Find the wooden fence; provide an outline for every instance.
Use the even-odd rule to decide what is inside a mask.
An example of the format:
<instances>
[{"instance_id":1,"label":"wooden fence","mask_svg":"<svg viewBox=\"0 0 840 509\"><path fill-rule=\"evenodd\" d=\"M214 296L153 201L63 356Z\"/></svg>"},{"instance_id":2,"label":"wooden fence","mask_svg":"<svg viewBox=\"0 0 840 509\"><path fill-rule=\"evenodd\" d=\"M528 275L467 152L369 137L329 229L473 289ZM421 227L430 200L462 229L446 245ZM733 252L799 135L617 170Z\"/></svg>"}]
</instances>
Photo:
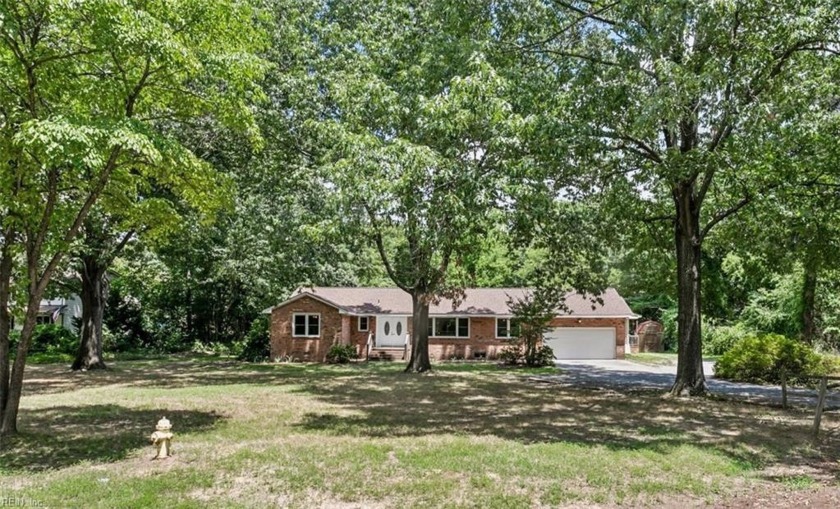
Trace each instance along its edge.
<instances>
[{"instance_id":1,"label":"wooden fence","mask_svg":"<svg viewBox=\"0 0 840 509\"><path fill-rule=\"evenodd\" d=\"M814 440L818 439L822 416L825 408L825 404L828 390L840 387L840 376L822 376L820 377L806 377L812 380L818 380L818 395L814 418L812 435ZM787 394L787 377L785 371L782 371L781 376L782 400L782 408L788 409ZM832 381L831 385L828 381Z\"/></svg>"}]
</instances>

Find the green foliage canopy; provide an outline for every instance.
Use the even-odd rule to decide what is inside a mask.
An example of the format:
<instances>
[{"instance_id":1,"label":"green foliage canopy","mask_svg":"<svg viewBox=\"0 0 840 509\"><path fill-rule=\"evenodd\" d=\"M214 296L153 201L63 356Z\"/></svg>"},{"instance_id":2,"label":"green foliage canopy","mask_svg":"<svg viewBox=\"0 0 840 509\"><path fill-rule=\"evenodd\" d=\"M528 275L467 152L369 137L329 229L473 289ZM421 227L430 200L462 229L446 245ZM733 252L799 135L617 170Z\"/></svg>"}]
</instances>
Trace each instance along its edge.
<instances>
[{"instance_id":1,"label":"green foliage canopy","mask_svg":"<svg viewBox=\"0 0 840 509\"><path fill-rule=\"evenodd\" d=\"M250 104L262 96L258 83L266 65L256 54L267 42L260 26L264 15L248 2L188 0L1 0L0 5L0 151L5 155L0 162L0 319L0 411L3 417L2 433L14 433L26 356L40 299L93 207L105 196L102 206L114 206L137 201L149 184L175 188L192 202L214 201L212 170L173 136L171 131L198 118L211 117L225 125L249 132L253 140L258 139ZM8 371L8 307L12 282L27 311L13 370ZM27 267L16 266L23 253Z\"/></svg>"}]
</instances>

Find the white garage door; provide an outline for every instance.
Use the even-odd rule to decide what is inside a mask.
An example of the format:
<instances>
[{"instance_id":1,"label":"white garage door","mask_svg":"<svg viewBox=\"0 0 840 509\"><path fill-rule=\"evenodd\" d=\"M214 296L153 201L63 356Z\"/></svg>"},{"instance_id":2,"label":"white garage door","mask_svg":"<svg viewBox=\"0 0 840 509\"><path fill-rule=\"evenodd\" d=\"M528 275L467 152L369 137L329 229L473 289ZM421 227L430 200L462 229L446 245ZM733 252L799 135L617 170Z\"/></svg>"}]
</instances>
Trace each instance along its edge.
<instances>
[{"instance_id":1,"label":"white garage door","mask_svg":"<svg viewBox=\"0 0 840 509\"><path fill-rule=\"evenodd\" d=\"M571 328L557 327L544 334L544 343L552 348L556 359L613 359L616 355L616 333L615 328Z\"/></svg>"}]
</instances>

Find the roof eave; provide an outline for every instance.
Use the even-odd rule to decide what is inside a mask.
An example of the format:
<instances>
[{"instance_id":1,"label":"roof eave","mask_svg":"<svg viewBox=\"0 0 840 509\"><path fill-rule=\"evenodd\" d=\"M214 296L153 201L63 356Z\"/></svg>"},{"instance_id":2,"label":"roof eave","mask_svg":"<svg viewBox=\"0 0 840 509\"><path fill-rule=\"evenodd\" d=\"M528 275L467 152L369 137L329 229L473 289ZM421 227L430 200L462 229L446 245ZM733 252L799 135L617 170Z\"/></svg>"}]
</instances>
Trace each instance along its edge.
<instances>
[{"instance_id":1,"label":"roof eave","mask_svg":"<svg viewBox=\"0 0 840 509\"><path fill-rule=\"evenodd\" d=\"M287 305L295 301L305 297L309 297L331 307L335 308L341 313L347 313L349 314L347 310L341 306L329 300L310 292L303 291L276 305L263 311L269 314L276 309Z\"/></svg>"}]
</instances>

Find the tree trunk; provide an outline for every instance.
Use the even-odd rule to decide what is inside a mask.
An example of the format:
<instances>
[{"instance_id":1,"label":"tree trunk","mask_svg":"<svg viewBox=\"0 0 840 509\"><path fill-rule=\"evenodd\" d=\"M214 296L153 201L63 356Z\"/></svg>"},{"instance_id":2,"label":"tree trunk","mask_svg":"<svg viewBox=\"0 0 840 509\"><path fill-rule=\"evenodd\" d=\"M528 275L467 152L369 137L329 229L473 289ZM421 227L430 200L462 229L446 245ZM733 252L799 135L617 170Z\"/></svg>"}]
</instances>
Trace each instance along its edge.
<instances>
[{"instance_id":1,"label":"tree trunk","mask_svg":"<svg viewBox=\"0 0 840 509\"><path fill-rule=\"evenodd\" d=\"M15 360L10 373L7 397L2 410L2 422L0 422L0 436L9 436L17 433L16 425L23 383L26 358L35 328L37 315L43 291L30 291L30 298L27 305L27 309L17 348Z\"/></svg>"},{"instance_id":2,"label":"tree trunk","mask_svg":"<svg viewBox=\"0 0 840 509\"><path fill-rule=\"evenodd\" d=\"M186 332L188 336L192 336L194 324L193 317L193 299L191 275L191 271L187 268L186 277L187 286L186 297Z\"/></svg>"},{"instance_id":3,"label":"tree trunk","mask_svg":"<svg viewBox=\"0 0 840 509\"><path fill-rule=\"evenodd\" d=\"M678 307L678 355L677 376L670 392L674 395L704 395L706 390L702 359L701 324L701 250L702 238L700 226L700 207L694 191L694 183L681 185L673 190L677 213L675 224L675 239L677 259Z\"/></svg>"},{"instance_id":4,"label":"tree trunk","mask_svg":"<svg viewBox=\"0 0 840 509\"><path fill-rule=\"evenodd\" d=\"M2 423L9 390L10 345L11 317L9 311L12 265L13 261L8 244L9 238L8 230L5 235L2 253L0 257L0 423Z\"/></svg>"},{"instance_id":5,"label":"tree trunk","mask_svg":"<svg viewBox=\"0 0 840 509\"><path fill-rule=\"evenodd\" d=\"M425 372L431 370L431 366L429 354L429 338L428 334L429 312L429 300L426 295L419 293L412 293L413 314L412 315L412 344L410 360L404 372Z\"/></svg>"},{"instance_id":6,"label":"tree trunk","mask_svg":"<svg viewBox=\"0 0 840 509\"><path fill-rule=\"evenodd\" d=\"M71 368L75 371L84 370L106 369L103 356L103 324L104 312L108 289L107 271L94 256L83 256L80 263L82 314L82 321L80 333L80 347Z\"/></svg>"},{"instance_id":7,"label":"tree trunk","mask_svg":"<svg viewBox=\"0 0 840 509\"><path fill-rule=\"evenodd\" d=\"M809 344L813 344L818 332L816 322L815 310L816 290L818 282L818 261L810 257L805 262L805 271L801 297L802 298L801 329L802 339Z\"/></svg>"}]
</instances>

